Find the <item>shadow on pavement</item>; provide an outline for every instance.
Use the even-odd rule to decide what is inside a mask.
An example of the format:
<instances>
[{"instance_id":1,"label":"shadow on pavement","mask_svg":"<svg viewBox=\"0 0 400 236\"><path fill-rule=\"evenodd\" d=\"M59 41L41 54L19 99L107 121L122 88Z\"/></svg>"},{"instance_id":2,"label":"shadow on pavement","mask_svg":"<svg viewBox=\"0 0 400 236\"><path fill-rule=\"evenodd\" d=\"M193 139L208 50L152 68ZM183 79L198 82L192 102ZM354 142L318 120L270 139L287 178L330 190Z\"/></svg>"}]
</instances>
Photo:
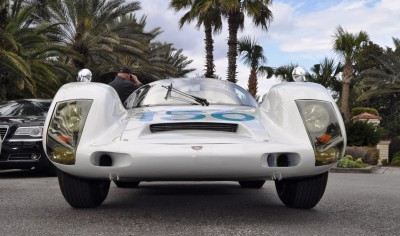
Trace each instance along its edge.
<instances>
[{"instance_id":1,"label":"shadow on pavement","mask_svg":"<svg viewBox=\"0 0 400 236\"><path fill-rule=\"evenodd\" d=\"M37 178L50 177L44 173L38 171L32 170L24 170L15 169L11 170L0 170L0 179L5 179L24 178Z\"/></svg>"}]
</instances>

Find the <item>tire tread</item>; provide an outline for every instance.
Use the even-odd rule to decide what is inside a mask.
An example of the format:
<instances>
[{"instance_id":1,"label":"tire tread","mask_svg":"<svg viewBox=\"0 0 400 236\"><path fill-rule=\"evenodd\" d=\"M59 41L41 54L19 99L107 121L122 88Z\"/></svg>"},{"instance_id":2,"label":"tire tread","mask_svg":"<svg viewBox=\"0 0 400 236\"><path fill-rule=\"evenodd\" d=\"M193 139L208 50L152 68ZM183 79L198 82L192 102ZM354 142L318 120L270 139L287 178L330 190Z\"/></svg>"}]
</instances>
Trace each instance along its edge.
<instances>
[{"instance_id":1,"label":"tire tread","mask_svg":"<svg viewBox=\"0 0 400 236\"><path fill-rule=\"evenodd\" d=\"M107 197L110 185L110 181L104 180L90 180L77 177L68 174L58 169L58 178L61 191L63 195L66 200L72 207L79 208L91 208L99 206L105 199Z\"/></svg>"},{"instance_id":2,"label":"tire tread","mask_svg":"<svg viewBox=\"0 0 400 236\"><path fill-rule=\"evenodd\" d=\"M287 206L291 208L296 208L309 209L314 207L319 202L323 195L325 191L329 173L327 172L315 176L298 179L290 179L278 181L275 182L278 195L282 202Z\"/></svg>"}]
</instances>

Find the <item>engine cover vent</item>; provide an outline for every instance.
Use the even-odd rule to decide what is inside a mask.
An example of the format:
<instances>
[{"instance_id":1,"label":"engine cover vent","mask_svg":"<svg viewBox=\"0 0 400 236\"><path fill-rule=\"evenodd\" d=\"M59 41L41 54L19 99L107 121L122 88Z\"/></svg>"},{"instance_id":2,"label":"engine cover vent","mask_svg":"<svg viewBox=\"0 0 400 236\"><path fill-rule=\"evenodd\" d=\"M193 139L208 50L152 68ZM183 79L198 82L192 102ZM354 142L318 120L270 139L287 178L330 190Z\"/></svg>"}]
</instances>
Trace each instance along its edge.
<instances>
[{"instance_id":1,"label":"engine cover vent","mask_svg":"<svg viewBox=\"0 0 400 236\"><path fill-rule=\"evenodd\" d=\"M236 132L239 125L235 124L225 123L216 123L194 122L185 122L183 123L172 123L152 124L150 125L150 129L152 133L181 130L198 130L215 131L232 132Z\"/></svg>"}]
</instances>

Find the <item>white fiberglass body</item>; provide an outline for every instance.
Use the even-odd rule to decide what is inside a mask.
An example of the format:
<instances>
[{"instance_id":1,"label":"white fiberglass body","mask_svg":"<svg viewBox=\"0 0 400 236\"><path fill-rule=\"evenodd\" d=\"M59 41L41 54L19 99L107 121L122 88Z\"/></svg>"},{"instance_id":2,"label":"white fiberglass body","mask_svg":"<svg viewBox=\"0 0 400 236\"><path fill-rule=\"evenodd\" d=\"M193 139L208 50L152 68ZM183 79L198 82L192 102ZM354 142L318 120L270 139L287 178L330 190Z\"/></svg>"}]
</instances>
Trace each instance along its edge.
<instances>
[{"instance_id":1,"label":"white fiberglass body","mask_svg":"<svg viewBox=\"0 0 400 236\"><path fill-rule=\"evenodd\" d=\"M344 126L338 108L326 89L319 85L311 83L285 83L273 87L259 106L249 93L235 84L225 81L210 79L173 79L155 82L144 86L133 93L123 105L116 92L108 85L88 82L67 84L60 89L53 100L45 125L43 143L48 156L61 171L80 178L103 180L129 181L200 180L221 180L244 181L306 177L317 175L326 172L342 157L346 140ZM86 114L77 120L77 124L73 116L82 111ZM86 105L79 106L75 101L83 101Z\"/></svg>"}]
</instances>

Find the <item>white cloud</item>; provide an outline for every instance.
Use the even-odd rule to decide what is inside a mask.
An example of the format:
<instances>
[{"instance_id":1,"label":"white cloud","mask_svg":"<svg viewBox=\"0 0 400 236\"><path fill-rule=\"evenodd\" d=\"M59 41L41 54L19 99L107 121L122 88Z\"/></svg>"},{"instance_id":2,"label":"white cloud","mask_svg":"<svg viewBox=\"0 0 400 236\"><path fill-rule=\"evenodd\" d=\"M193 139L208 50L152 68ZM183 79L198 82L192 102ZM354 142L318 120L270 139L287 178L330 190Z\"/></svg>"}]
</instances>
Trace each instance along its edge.
<instances>
[{"instance_id":1,"label":"white cloud","mask_svg":"<svg viewBox=\"0 0 400 236\"><path fill-rule=\"evenodd\" d=\"M245 23L245 30L239 33L239 38L245 35L249 35L256 39L263 46L268 59L268 65L279 66L293 62L308 68L322 60L326 56L333 57L332 47L333 35L336 27L340 25L349 32L356 33L362 30L368 33L372 41L382 46L393 47L392 37L400 38L400 34L397 24L400 20L400 0L341 0L334 4L322 3L315 7L307 5L310 1L292 1L288 3L276 0L271 7L274 17L268 32L254 27L251 20L247 19ZM204 41L204 31L195 29L195 24L185 25L180 31L178 22L183 12L176 13L168 7L170 1L162 0L140 0L143 11L138 13L148 15L147 21L149 29L160 26L164 32L159 36L159 40L174 43L175 47L184 49L183 53L193 60L192 67L197 69L192 76L204 74L205 56ZM227 49L228 27L225 21L221 35L214 36L216 74L223 78L226 78L227 61L226 57ZM240 86L247 88L247 80L250 70L238 60L238 77ZM261 95L267 91L272 83L266 79L259 79L259 94Z\"/></svg>"}]
</instances>

